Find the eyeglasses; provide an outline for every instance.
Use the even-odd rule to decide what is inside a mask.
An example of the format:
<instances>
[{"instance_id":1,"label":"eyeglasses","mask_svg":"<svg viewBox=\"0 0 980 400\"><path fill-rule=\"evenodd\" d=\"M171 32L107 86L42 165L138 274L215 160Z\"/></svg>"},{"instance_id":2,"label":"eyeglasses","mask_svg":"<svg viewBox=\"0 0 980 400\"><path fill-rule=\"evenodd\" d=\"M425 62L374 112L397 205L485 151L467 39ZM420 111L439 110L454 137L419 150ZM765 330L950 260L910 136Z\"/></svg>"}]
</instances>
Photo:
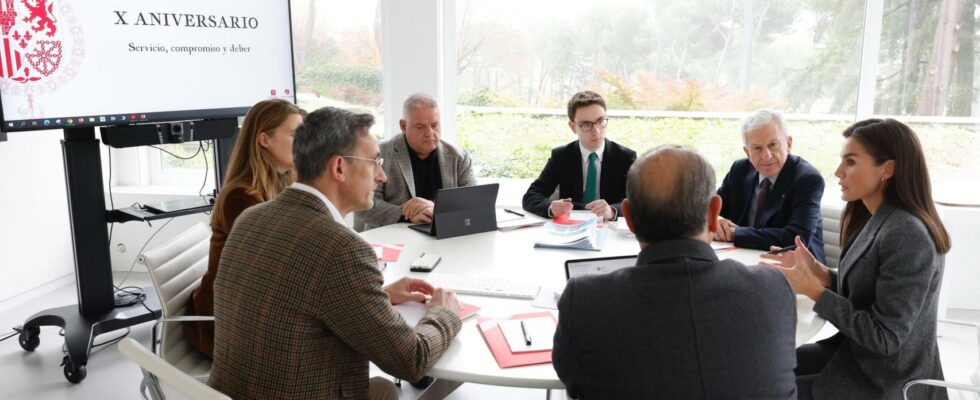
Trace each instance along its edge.
<instances>
[{"instance_id":1,"label":"eyeglasses","mask_svg":"<svg viewBox=\"0 0 980 400\"><path fill-rule=\"evenodd\" d=\"M605 117L602 117L594 121L588 121L580 122L576 124L581 130L587 132L592 131L595 127L604 128L608 125L609 119Z\"/></svg>"},{"instance_id":2,"label":"eyeglasses","mask_svg":"<svg viewBox=\"0 0 980 400\"><path fill-rule=\"evenodd\" d=\"M373 162L375 165L375 174L382 168L384 162L384 158L368 158L353 156L340 156L343 158L355 159Z\"/></svg>"}]
</instances>

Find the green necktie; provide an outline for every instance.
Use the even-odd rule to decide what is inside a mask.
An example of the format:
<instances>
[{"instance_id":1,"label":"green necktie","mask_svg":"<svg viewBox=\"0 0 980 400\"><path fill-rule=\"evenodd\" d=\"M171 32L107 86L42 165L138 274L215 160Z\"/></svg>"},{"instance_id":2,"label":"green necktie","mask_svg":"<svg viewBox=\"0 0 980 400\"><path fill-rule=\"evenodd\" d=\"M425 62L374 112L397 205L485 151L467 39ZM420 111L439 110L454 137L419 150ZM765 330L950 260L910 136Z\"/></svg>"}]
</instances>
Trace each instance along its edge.
<instances>
[{"instance_id":1,"label":"green necktie","mask_svg":"<svg viewBox=\"0 0 980 400\"><path fill-rule=\"evenodd\" d=\"M597 154L593 152L588 155L588 165L585 188L584 195L584 203L587 204L597 199L596 187L597 183Z\"/></svg>"}]
</instances>

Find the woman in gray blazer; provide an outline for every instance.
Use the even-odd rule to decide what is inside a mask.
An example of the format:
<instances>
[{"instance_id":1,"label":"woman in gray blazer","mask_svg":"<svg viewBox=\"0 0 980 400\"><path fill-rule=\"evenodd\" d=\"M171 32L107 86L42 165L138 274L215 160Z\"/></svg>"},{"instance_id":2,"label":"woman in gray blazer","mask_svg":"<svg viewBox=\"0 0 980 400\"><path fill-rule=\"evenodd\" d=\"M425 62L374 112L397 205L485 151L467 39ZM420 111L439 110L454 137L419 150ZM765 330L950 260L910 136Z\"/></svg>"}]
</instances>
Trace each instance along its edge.
<instances>
[{"instance_id":1,"label":"woman in gray blazer","mask_svg":"<svg viewBox=\"0 0 980 400\"><path fill-rule=\"evenodd\" d=\"M895 120L868 119L854 124L842 133L847 139L836 173L846 205L841 218L843 251L839 269L835 271L817 262L797 236L797 251L764 257L774 262L770 266L783 272L796 291L813 299L815 312L835 325L840 333L825 340L797 349L797 383L800 399L901 399L903 384L914 379L943 379L936 337L937 302L945 255L950 250L950 240L932 201L929 175L921 146L914 132L907 126ZM916 386L909 396L916 399L947 399L945 389Z\"/></svg>"}]
</instances>

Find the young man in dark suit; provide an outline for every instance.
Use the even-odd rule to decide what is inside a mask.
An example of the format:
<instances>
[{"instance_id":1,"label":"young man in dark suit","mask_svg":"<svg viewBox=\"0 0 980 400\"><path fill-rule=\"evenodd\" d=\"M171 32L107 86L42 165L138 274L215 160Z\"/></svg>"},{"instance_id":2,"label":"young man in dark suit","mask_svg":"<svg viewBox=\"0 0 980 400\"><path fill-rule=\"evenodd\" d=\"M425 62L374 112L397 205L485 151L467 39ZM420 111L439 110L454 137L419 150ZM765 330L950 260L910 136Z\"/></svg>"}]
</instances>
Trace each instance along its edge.
<instances>
[{"instance_id":1,"label":"young man in dark suit","mask_svg":"<svg viewBox=\"0 0 980 400\"><path fill-rule=\"evenodd\" d=\"M824 180L818 171L809 163L799 156L791 155L792 137L788 135L782 116L777 112L763 109L753 113L742 122L743 148L747 158L735 161L717 192L723 201L718 231L714 233L714 240L734 243L737 247L766 250L773 246L783 247L793 245L795 236L799 236L818 260L825 263L822 223L820 208L824 187Z\"/></svg>"},{"instance_id":2,"label":"young man in dark suit","mask_svg":"<svg viewBox=\"0 0 980 400\"><path fill-rule=\"evenodd\" d=\"M759 266L747 266L733 260L720 260L709 245L722 201L715 193L714 169L696 152L667 145L644 154L630 170L627 184L628 198L622 202L622 214L641 245L636 266L601 275L585 276L569 280L558 303L560 318L554 338L553 366L572 399L796 399L795 364L796 298L788 282L776 271Z\"/></svg>"},{"instance_id":3,"label":"young man in dark suit","mask_svg":"<svg viewBox=\"0 0 980 400\"><path fill-rule=\"evenodd\" d=\"M621 202L625 196L626 173L637 157L634 151L605 138L607 121L605 100L598 94L592 91L584 91L575 94L568 104L569 129L578 136L578 140L554 149L539 177L530 186L523 198L523 209L543 217L555 217L569 212L573 209L586 209L607 220L615 220L619 215ZM556 189L560 192L557 200L549 199Z\"/></svg>"}]
</instances>

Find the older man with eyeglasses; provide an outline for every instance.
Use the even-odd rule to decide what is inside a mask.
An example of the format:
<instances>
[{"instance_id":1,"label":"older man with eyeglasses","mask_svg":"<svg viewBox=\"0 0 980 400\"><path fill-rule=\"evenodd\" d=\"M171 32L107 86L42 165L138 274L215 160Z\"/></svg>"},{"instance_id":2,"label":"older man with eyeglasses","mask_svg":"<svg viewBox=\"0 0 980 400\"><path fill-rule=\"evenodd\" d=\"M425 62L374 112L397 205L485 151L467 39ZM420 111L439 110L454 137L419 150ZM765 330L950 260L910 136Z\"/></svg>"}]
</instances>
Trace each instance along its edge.
<instances>
[{"instance_id":1,"label":"older man with eyeglasses","mask_svg":"<svg viewBox=\"0 0 980 400\"><path fill-rule=\"evenodd\" d=\"M569 129L578 136L578 140L553 149L550 157L540 175L530 186L523 198L523 208L542 217L554 217L569 213L573 209L588 209L597 216L609 220L615 220L620 214L620 204L625 197L626 174L637 157L635 151L605 138L609 120L606 115L606 104L601 95L592 91L582 91L574 95L568 103ZM552 201L551 197L558 188L558 198Z\"/></svg>"}]
</instances>

